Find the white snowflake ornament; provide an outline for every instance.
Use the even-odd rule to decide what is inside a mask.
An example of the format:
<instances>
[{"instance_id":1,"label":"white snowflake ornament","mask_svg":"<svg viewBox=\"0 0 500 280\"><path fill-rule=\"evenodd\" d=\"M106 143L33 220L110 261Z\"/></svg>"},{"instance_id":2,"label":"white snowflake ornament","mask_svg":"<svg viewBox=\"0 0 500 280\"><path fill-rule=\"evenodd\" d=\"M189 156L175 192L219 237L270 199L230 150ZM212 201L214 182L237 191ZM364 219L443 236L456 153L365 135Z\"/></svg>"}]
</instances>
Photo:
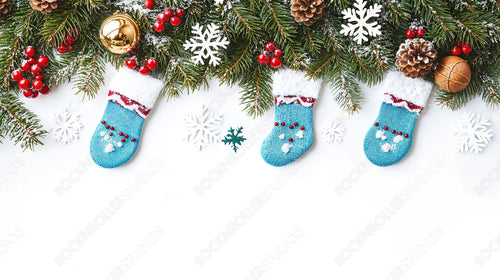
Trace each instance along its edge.
<instances>
[{"instance_id":1,"label":"white snowflake ornament","mask_svg":"<svg viewBox=\"0 0 500 280\"><path fill-rule=\"evenodd\" d=\"M342 24L342 29L339 33L350 36L354 34L354 40L357 41L357 44L361 44L369 39L366 35L375 37L381 34L381 27L376 21L368 23L368 21L372 18L378 17L381 10L382 6L378 4L374 4L367 9L364 7L368 4L363 0L356 0L356 4L355 2L354 5L357 9L349 8L343 11L342 12L344 19L348 19L348 25Z\"/></svg>"},{"instance_id":2,"label":"white snowflake ornament","mask_svg":"<svg viewBox=\"0 0 500 280\"><path fill-rule=\"evenodd\" d=\"M323 137L324 140L328 143L335 143L333 142L342 143L343 141L346 130L345 126L343 122L339 120L332 120L332 121L320 129L320 133Z\"/></svg>"},{"instance_id":3,"label":"white snowflake ornament","mask_svg":"<svg viewBox=\"0 0 500 280\"><path fill-rule=\"evenodd\" d=\"M220 48L226 48L229 44L228 40L222 33L217 25L212 23L206 26L200 26L197 22L197 24L193 26L193 32L194 36L183 44L185 50L191 50L193 53L192 59L195 64L205 64L205 59L209 58L209 64L213 66L219 65L221 59L218 56Z\"/></svg>"},{"instance_id":4,"label":"white snowflake ornament","mask_svg":"<svg viewBox=\"0 0 500 280\"><path fill-rule=\"evenodd\" d=\"M54 136L54 139L59 142L64 144L68 144L74 140L79 138L79 134L83 126L82 122L80 120L80 116L77 114L73 114L67 109L62 112L55 115L53 119L54 121L54 127L51 131Z\"/></svg>"},{"instance_id":5,"label":"white snowflake ornament","mask_svg":"<svg viewBox=\"0 0 500 280\"><path fill-rule=\"evenodd\" d=\"M456 150L459 152L471 152L478 153L482 151L491 140L493 136L492 129L490 128L491 124L486 116L477 116L471 112L463 114L461 120L455 123L452 129L452 133L456 138Z\"/></svg>"},{"instance_id":6,"label":"white snowflake ornament","mask_svg":"<svg viewBox=\"0 0 500 280\"><path fill-rule=\"evenodd\" d=\"M187 134L185 138L186 141L192 144L200 150L202 150L207 144L219 142L220 140L219 126L222 121L222 115L215 112L209 112L207 108L204 105L201 110L198 114L190 114L184 119L185 127Z\"/></svg>"}]
</instances>

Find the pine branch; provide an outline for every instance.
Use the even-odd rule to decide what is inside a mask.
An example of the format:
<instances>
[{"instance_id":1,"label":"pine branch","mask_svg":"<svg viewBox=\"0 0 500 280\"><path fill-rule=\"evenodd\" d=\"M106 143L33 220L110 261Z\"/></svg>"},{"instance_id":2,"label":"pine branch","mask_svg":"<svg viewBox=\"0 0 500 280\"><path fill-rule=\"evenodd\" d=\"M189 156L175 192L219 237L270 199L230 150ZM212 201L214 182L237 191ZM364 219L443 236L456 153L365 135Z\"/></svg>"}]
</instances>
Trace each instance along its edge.
<instances>
[{"instance_id":1,"label":"pine branch","mask_svg":"<svg viewBox=\"0 0 500 280\"><path fill-rule=\"evenodd\" d=\"M33 150L34 146L37 145L42 144L41 139L44 138L47 132L43 130L40 122L35 115L25 108L23 106L18 97L12 94L0 94L0 137L5 137L6 135L13 141L15 145L19 145L24 150L29 149Z\"/></svg>"}]
</instances>

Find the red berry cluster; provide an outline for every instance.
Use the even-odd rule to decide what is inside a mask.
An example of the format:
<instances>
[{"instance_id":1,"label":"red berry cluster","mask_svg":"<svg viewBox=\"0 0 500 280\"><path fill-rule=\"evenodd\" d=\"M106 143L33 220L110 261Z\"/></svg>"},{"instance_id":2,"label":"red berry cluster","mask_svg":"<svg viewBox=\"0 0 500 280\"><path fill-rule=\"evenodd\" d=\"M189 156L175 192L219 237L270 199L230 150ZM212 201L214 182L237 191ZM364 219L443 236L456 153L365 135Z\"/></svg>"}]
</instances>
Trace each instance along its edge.
<instances>
[{"instance_id":1,"label":"red berry cluster","mask_svg":"<svg viewBox=\"0 0 500 280\"><path fill-rule=\"evenodd\" d=\"M281 49L280 48L276 48L276 45L272 42L268 42L265 46L266 51L263 52L258 55L258 62L263 65L270 63L270 66L274 68L279 68L282 66L282 62L280 58L281 57L283 53Z\"/></svg>"},{"instance_id":2,"label":"red berry cluster","mask_svg":"<svg viewBox=\"0 0 500 280\"><path fill-rule=\"evenodd\" d=\"M150 70L153 70L157 68L158 64L157 60L154 58L150 58L145 61L145 66L141 66L139 69L139 72L144 75L148 75ZM135 69L138 65L135 57L131 58L126 61L126 66L130 69Z\"/></svg>"},{"instance_id":3,"label":"red berry cluster","mask_svg":"<svg viewBox=\"0 0 500 280\"><path fill-rule=\"evenodd\" d=\"M41 56L36 59L34 57L36 51L33 47L29 46L25 49L24 53L28 59L23 61L21 64L21 70L16 70L11 73L13 80L17 82L19 87L23 92L24 96L27 97L35 98L40 94L48 94L50 90L48 86L43 84L42 79L43 81L44 75L41 73L42 69L48 66L50 62L49 58L46 56ZM34 79L33 83L28 79L27 79L23 73L25 71L27 75L31 72Z\"/></svg>"},{"instance_id":4,"label":"red berry cluster","mask_svg":"<svg viewBox=\"0 0 500 280\"><path fill-rule=\"evenodd\" d=\"M412 39L416 37L416 36L421 37L422 37L425 35L426 31L422 25L416 18L414 21L407 30L406 32L406 36L408 39Z\"/></svg>"},{"instance_id":5,"label":"red berry cluster","mask_svg":"<svg viewBox=\"0 0 500 280\"><path fill-rule=\"evenodd\" d=\"M73 45L76 41L75 35L76 35L80 32L75 31L71 31L70 33L65 36L64 42L59 45L57 49L58 52L62 54L73 51L74 48Z\"/></svg>"},{"instance_id":6,"label":"red berry cluster","mask_svg":"<svg viewBox=\"0 0 500 280\"><path fill-rule=\"evenodd\" d=\"M180 25L181 21L181 19L186 13L185 9L177 8L176 7L175 11L171 8L165 8L163 12L159 13L157 16L157 21L154 23L153 28L158 32L162 32L165 28L165 23L169 22L172 26L176 27Z\"/></svg>"},{"instance_id":7,"label":"red berry cluster","mask_svg":"<svg viewBox=\"0 0 500 280\"><path fill-rule=\"evenodd\" d=\"M465 54L469 54L472 50L471 46L470 44L459 41L457 41L456 46L454 46L451 50L452 54L457 56L463 53Z\"/></svg>"}]
</instances>

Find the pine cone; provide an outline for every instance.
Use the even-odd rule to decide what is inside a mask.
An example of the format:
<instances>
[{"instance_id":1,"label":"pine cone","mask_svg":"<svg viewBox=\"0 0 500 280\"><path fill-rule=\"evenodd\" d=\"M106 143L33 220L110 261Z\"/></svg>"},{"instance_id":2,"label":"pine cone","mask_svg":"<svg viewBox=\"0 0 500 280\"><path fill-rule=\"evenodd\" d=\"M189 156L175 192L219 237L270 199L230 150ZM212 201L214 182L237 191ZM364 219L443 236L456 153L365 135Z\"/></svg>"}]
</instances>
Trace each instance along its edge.
<instances>
[{"instance_id":1,"label":"pine cone","mask_svg":"<svg viewBox=\"0 0 500 280\"><path fill-rule=\"evenodd\" d=\"M397 53L397 57L396 64L401 72L402 72L408 77L415 78L419 78L425 75L430 73L433 65L437 57L437 52L431 42L421 38L417 38L413 39L407 39L405 43L401 44L399 49Z\"/></svg>"},{"instance_id":2,"label":"pine cone","mask_svg":"<svg viewBox=\"0 0 500 280\"><path fill-rule=\"evenodd\" d=\"M11 0L0 0L0 20L1 20L5 17L6 17L8 13L12 10L12 4Z\"/></svg>"},{"instance_id":3,"label":"pine cone","mask_svg":"<svg viewBox=\"0 0 500 280\"><path fill-rule=\"evenodd\" d=\"M39 11L44 14L47 14L58 8L58 7L63 0L30 0L30 4L33 9Z\"/></svg>"},{"instance_id":4,"label":"pine cone","mask_svg":"<svg viewBox=\"0 0 500 280\"><path fill-rule=\"evenodd\" d=\"M303 22L302 23L308 26L312 25L315 22L323 15L323 9L325 5L323 0L291 0L291 13L294 17L295 21L299 23Z\"/></svg>"}]
</instances>

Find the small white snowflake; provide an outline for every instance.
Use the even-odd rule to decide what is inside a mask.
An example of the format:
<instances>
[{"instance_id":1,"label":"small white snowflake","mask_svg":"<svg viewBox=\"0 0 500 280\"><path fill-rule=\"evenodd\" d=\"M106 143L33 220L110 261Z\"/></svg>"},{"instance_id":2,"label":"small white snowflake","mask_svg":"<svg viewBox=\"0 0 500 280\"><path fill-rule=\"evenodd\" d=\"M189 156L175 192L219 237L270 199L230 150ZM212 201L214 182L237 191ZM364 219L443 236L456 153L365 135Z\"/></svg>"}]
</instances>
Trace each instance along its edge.
<instances>
[{"instance_id":1,"label":"small white snowflake","mask_svg":"<svg viewBox=\"0 0 500 280\"><path fill-rule=\"evenodd\" d=\"M205 59L210 58L209 63L214 66L219 65L221 59L218 57L219 49L222 48L226 49L229 44L228 40L222 33L217 25L212 23L206 26L200 26L197 22L197 24L193 26L193 31L192 31L195 35L188 41L183 44L185 49L193 51L194 55L192 59L195 64L205 64Z\"/></svg>"},{"instance_id":2,"label":"small white snowflake","mask_svg":"<svg viewBox=\"0 0 500 280\"><path fill-rule=\"evenodd\" d=\"M491 124L486 116L477 116L471 112L463 114L461 119L455 123L452 129L452 133L456 138L456 150L459 152L472 152L477 153L481 152L486 145L490 142L493 135L491 127L490 129Z\"/></svg>"},{"instance_id":3,"label":"small white snowflake","mask_svg":"<svg viewBox=\"0 0 500 280\"><path fill-rule=\"evenodd\" d=\"M220 6L223 5L225 0L215 0L215 4Z\"/></svg>"},{"instance_id":4,"label":"small white snowflake","mask_svg":"<svg viewBox=\"0 0 500 280\"><path fill-rule=\"evenodd\" d=\"M54 115L54 127L52 130L55 140L66 145L74 140L79 138L79 134L83 126L82 122L80 121L80 117L78 114L74 114L70 113L68 109L67 109L62 112L58 114Z\"/></svg>"},{"instance_id":5,"label":"small white snowflake","mask_svg":"<svg viewBox=\"0 0 500 280\"><path fill-rule=\"evenodd\" d=\"M220 140L219 126L222 120L222 115L215 112L209 112L207 108L204 105L201 110L198 114L189 114L184 120L185 125L185 129L187 133L185 140L197 147L200 150L206 146L207 144L219 142Z\"/></svg>"},{"instance_id":6,"label":"small white snowflake","mask_svg":"<svg viewBox=\"0 0 500 280\"><path fill-rule=\"evenodd\" d=\"M345 126L343 122L339 120L332 120L331 122L320 129L320 133L322 134L324 140L328 143L333 143L335 142L342 143L344 139L344 137L346 130Z\"/></svg>"},{"instance_id":7,"label":"small white snowflake","mask_svg":"<svg viewBox=\"0 0 500 280\"><path fill-rule=\"evenodd\" d=\"M381 34L381 26L375 21L370 23L366 22L371 18L378 17L381 10L382 6L378 4L374 4L367 9L364 7L368 4L363 0L356 0L355 6L356 10L352 8L349 8L343 11L342 12L344 19L348 19L348 25L342 24L342 29L339 33L346 35L355 35L353 40L357 41L357 44L361 44L365 41L368 41L368 37L365 35L369 35L374 37Z\"/></svg>"}]
</instances>

